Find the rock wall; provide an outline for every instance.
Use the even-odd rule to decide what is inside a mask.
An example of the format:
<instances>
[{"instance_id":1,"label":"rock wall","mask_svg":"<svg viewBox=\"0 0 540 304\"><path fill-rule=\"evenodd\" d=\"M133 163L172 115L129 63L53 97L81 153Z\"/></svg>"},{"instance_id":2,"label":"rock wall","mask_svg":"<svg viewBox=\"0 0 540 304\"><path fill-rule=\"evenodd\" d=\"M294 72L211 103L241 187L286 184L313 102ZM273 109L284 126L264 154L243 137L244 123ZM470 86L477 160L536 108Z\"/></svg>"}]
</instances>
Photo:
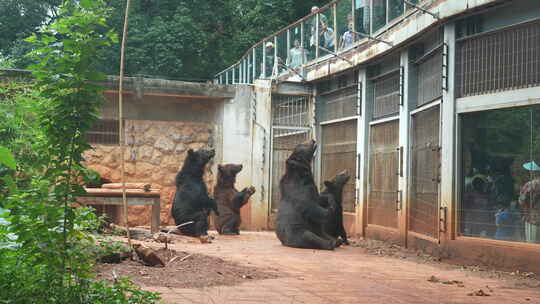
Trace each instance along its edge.
<instances>
[{"instance_id":1,"label":"rock wall","mask_svg":"<svg viewBox=\"0 0 540 304\"><path fill-rule=\"evenodd\" d=\"M161 225L174 225L174 221L170 215L172 200L175 190L174 180L177 173L180 169L190 148L195 150L212 146L214 142L213 135L213 125L205 123L177 122L172 122L141 120L128 120L125 127L126 137L125 160L126 182L137 182L150 183L154 187L161 188ZM103 177L115 182L121 182L121 162L119 146L95 144L85 155L85 165L99 173ZM129 208L129 226L150 225L151 206L133 206ZM205 174L205 180L211 193L215 178L212 172L213 163L210 163Z\"/></svg>"}]
</instances>

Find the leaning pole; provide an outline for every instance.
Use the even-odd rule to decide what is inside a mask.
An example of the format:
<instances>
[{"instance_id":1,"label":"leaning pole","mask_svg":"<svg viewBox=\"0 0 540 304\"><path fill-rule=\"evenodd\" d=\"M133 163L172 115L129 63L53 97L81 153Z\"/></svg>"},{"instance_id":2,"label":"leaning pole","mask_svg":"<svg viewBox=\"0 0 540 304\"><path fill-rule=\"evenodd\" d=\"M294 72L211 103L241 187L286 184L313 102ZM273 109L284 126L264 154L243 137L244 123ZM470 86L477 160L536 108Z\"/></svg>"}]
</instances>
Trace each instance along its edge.
<instances>
[{"instance_id":1,"label":"leaning pole","mask_svg":"<svg viewBox=\"0 0 540 304\"><path fill-rule=\"evenodd\" d=\"M127 37L128 20L129 14L130 4L131 0L126 0L126 5L122 39L121 43L120 58L119 87L119 110L118 114L119 128L119 139L121 158L121 169L122 191L123 210L124 216L124 222L126 229L127 236L129 248L132 248L131 244L131 240L128 221L128 208L126 191L125 172L125 139L123 109L123 85L124 71L125 49L125 45Z\"/></svg>"}]
</instances>

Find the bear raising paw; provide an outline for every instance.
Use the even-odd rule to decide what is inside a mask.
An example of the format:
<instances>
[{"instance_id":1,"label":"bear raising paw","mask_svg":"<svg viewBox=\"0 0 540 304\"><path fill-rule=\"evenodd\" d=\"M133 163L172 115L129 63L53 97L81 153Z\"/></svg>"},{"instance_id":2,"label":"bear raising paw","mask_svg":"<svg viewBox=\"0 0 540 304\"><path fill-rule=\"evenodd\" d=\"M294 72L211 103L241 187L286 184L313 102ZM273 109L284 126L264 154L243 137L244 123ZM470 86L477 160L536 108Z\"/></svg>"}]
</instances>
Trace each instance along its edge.
<instances>
[{"instance_id":1,"label":"bear raising paw","mask_svg":"<svg viewBox=\"0 0 540 304\"><path fill-rule=\"evenodd\" d=\"M255 189L253 186L246 188L239 192L235 189L236 175L242 170L243 166L238 164L218 165L218 181L214 189L214 196L218 206L219 216L214 220L217 231L221 234L230 235L238 235L241 222L240 208L249 202L249 198L255 193Z\"/></svg>"},{"instance_id":2,"label":"bear raising paw","mask_svg":"<svg viewBox=\"0 0 540 304\"><path fill-rule=\"evenodd\" d=\"M327 209L322 207L320 204L321 199L313 177L311 164L316 147L316 143L313 140L308 143L297 145L292 153L286 161L286 171L280 182L281 201L277 216L276 225L276 232L277 236L283 245L291 247L301 248L333 250L338 244L337 240L328 236L323 230L334 211L332 205Z\"/></svg>"}]
</instances>

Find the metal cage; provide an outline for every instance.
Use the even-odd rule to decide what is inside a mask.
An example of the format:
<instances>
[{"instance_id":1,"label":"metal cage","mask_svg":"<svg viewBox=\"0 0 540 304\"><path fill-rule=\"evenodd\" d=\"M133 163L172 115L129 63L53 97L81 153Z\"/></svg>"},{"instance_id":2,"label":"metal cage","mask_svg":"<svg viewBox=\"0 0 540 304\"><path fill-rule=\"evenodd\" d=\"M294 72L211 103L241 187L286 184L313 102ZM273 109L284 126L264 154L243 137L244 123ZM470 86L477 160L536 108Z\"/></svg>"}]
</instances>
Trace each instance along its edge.
<instances>
[{"instance_id":1,"label":"metal cage","mask_svg":"<svg viewBox=\"0 0 540 304\"><path fill-rule=\"evenodd\" d=\"M411 231L431 237L438 238L439 226L439 194L440 172L440 106L438 105L412 115L412 140L411 155L412 159L411 178L411 189L408 223Z\"/></svg>"},{"instance_id":2,"label":"metal cage","mask_svg":"<svg viewBox=\"0 0 540 304\"><path fill-rule=\"evenodd\" d=\"M399 120L392 121L371 126L370 132L369 173L368 204L368 224L373 224L393 228L398 228L398 217L396 205L398 198L398 171L399 163L398 151L399 139Z\"/></svg>"},{"instance_id":3,"label":"metal cage","mask_svg":"<svg viewBox=\"0 0 540 304\"><path fill-rule=\"evenodd\" d=\"M343 190L343 201L342 205L345 212L355 212L356 192L355 184L356 176L356 171L357 120L353 119L345 121L322 126L321 173L322 178L321 182L333 179L337 173L347 170L351 177Z\"/></svg>"},{"instance_id":4,"label":"metal cage","mask_svg":"<svg viewBox=\"0 0 540 304\"><path fill-rule=\"evenodd\" d=\"M310 114L311 110L310 100L308 96L272 95L272 158L271 181L271 208L273 212L278 209L281 198L279 186L280 181L285 172L285 163L297 144L302 143L312 138L312 133L311 118Z\"/></svg>"},{"instance_id":5,"label":"metal cage","mask_svg":"<svg viewBox=\"0 0 540 304\"><path fill-rule=\"evenodd\" d=\"M474 35L460 39L457 44L456 56L457 96L462 97L536 86L540 85L540 20L533 21L482 34Z\"/></svg>"}]
</instances>

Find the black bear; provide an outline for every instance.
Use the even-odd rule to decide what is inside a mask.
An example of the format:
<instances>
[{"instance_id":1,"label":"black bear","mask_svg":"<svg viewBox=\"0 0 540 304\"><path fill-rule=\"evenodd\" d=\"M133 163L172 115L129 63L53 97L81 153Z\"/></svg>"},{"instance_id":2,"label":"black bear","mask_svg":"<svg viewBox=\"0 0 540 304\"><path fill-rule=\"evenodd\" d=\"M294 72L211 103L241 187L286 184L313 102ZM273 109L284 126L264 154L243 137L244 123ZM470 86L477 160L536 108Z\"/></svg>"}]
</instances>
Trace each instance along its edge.
<instances>
[{"instance_id":1,"label":"black bear","mask_svg":"<svg viewBox=\"0 0 540 304\"><path fill-rule=\"evenodd\" d=\"M341 241L346 244L349 245L346 232L343 223L343 214L342 199L343 189L351 177L346 170L344 170L336 175L332 180L324 182L325 186L325 191L321 192L321 207L328 208L333 205L335 212L329 219L327 224L325 225L324 230L329 236L336 238L341 237Z\"/></svg>"},{"instance_id":2,"label":"black bear","mask_svg":"<svg viewBox=\"0 0 540 304\"><path fill-rule=\"evenodd\" d=\"M182 234L199 237L207 234L208 226L208 216L211 210L219 214L216 203L213 199L209 197L206 185L203 180L204 169L206 165L215 155L215 150L202 150L194 151L190 148L182 168L176 176L176 191L171 212L176 224L181 225L190 222L194 222L178 228Z\"/></svg>"},{"instance_id":3,"label":"black bear","mask_svg":"<svg viewBox=\"0 0 540 304\"><path fill-rule=\"evenodd\" d=\"M255 193L255 188L253 187L246 188L239 192L235 189L236 175L242 170L243 166L234 164L227 164L225 165L218 165L218 181L214 189L214 198L218 206L219 216L215 218L215 224L217 231L221 234L233 234L238 235L241 222L240 209L248 202L250 197Z\"/></svg>"},{"instance_id":4,"label":"black bear","mask_svg":"<svg viewBox=\"0 0 540 304\"><path fill-rule=\"evenodd\" d=\"M292 153L286 161L286 168L285 175L281 178L280 183L281 200L276 222L276 232L277 236L283 245L298 248L323 249L330 250L334 250L337 244L337 239L327 237L321 228L325 226L329 218L333 213L332 207L326 209L320 206L320 197L313 177L311 164L316 147L316 143L313 140L307 143L297 145Z\"/></svg>"}]
</instances>

